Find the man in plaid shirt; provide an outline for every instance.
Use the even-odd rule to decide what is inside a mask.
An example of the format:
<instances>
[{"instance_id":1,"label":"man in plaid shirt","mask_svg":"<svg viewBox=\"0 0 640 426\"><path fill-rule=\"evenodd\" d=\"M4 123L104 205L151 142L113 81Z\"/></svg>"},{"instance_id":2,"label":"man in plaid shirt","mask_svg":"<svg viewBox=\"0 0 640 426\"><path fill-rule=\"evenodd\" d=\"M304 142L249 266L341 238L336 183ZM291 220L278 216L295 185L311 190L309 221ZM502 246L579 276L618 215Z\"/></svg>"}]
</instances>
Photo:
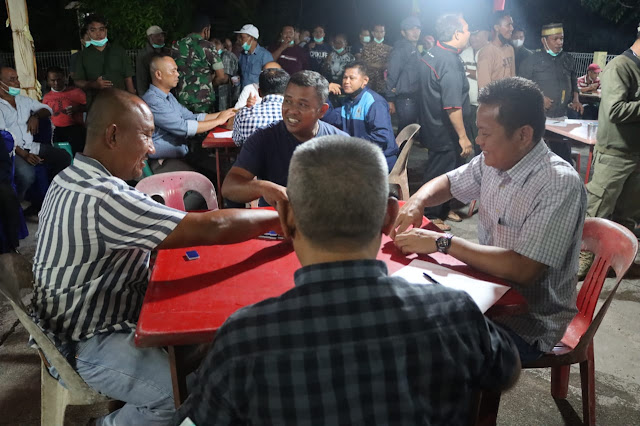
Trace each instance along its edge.
<instances>
[{"instance_id":1,"label":"man in plaid shirt","mask_svg":"<svg viewBox=\"0 0 640 426\"><path fill-rule=\"evenodd\" d=\"M277 298L268 299L235 312L218 332L213 346L199 370L192 393L174 418L175 425L188 417L197 425L264 424L274 425L403 424L459 425L468 423L473 389L505 389L516 382L520 369L517 353L506 333L486 318L467 294L438 285L411 284L401 278L388 276L386 265L377 259L382 234L390 231L398 210L397 200L388 197L387 163L380 149L367 141L340 135L317 138L300 145L294 153L289 169L288 200L278 207L285 236L291 238L302 267L294 275L295 287Z\"/></svg>"},{"instance_id":2,"label":"man in plaid shirt","mask_svg":"<svg viewBox=\"0 0 640 426\"><path fill-rule=\"evenodd\" d=\"M237 146L241 146L248 137L256 130L267 126L275 122L282 120L282 111L283 95L289 80L289 74L282 69L274 68L270 68L262 71L259 77L259 94L262 99L261 103L257 104L252 107L245 107L237 114L234 121L233 140Z\"/></svg>"}]
</instances>

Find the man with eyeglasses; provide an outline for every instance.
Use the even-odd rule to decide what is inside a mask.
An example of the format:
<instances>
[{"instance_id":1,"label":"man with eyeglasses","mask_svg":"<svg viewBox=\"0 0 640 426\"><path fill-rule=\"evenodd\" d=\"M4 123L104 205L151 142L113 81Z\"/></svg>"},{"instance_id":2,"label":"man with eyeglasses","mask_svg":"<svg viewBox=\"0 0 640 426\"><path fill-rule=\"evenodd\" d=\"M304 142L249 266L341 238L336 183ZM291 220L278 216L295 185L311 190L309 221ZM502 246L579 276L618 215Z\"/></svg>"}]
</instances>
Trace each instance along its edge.
<instances>
[{"instance_id":1,"label":"man with eyeglasses","mask_svg":"<svg viewBox=\"0 0 640 426\"><path fill-rule=\"evenodd\" d=\"M87 106L90 106L97 93L101 90L109 88L116 88L136 94L132 78L134 73L132 63L125 50L121 47L110 43L107 37L108 30L106 20L98 15L89 15L85 20L90 41L90 45L80 52L77 61L74 79L76 85L87 93Z\"/></svg>"},{"instance_id":2,"label":"man with eyeglasses","mask_svg":"<svg viewBox=\"0 0 640 426\"><path fill-rule=\"evenodd\" d=\"M294 151L299 145L313 138L335 134L347 136L344 132L320 120L329 108L327 101L329 86L327 80L317 72L305 70L292 75L286 88L282 108L283 120L274 123L267 127L258 130L245 141L236 162L229 172L222 186L222 197L238 203L247 203L259 198L262 206L270 205L278 209L282 205L281 201L287 200L286 190L289 164Z\"/></svg>"}]
</instances>

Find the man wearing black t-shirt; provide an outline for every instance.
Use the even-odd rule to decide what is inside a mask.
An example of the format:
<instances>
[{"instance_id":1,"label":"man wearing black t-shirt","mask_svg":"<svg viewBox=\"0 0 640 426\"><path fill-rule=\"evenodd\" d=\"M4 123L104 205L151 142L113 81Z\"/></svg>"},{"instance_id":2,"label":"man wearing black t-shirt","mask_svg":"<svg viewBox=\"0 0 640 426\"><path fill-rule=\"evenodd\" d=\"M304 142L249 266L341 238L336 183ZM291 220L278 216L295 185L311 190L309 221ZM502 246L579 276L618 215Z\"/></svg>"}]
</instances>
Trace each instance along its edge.
<instances>
[{"instance_id":1,"label":"man wearing black t-shirt","mask_svg":"<svg viewBox=\"0 0 640 426\"><path fill-rule=\"evenodd\" d=\"M472 152L472 146L466 129L469 124L470 103L468 94L469 86L463 63L458 53L466 46L470 36L468 25L461 15L447 14L438 18L436 25L437 44L425 53L420 62L421 111L419 120L421 125L421 141L429 150L424 178L425 182L452 170L460 164L461 160ZM444 231L450 229L443 221L449 213L449 203L425 209L425 215Z\"/></svg>"},{"instance_id":2,"label":"man wearing black t-shirt","mask_svg":"<svg viewBox=\"0 0 640 426\"><path fill-rule=\"evenodd\" d=\"M234 165L229 172L222 186L222 197L238 203L246 203L261 198L260 205L270 205L278 209L278 202L287 200L286 189L290 159L298 145L316 137L334 134L348 136L345 132L319 120L324 116L329 106L326 102L328 95L328 81L315 71L302 71L292 75L285 91L282 107L283 120L276 122L265 128L258 130L245 141Z\"/></svg>"}]
</instances>

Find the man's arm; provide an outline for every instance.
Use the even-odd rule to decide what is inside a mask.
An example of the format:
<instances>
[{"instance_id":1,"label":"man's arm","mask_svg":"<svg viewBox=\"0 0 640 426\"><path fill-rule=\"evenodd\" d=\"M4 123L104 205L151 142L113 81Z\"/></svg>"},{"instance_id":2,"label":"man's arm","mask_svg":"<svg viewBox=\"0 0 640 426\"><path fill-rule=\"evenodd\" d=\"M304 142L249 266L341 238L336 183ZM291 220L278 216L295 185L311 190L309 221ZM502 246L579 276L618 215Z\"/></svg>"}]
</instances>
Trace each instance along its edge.
<instances>
[{"instance_id":1,"label":"man's arm","mask_svg":"<svg viewBox=\"0 0 640 426\"><path fill-rule=\"evenodd\" d=\"M239 203L247 203L262 197L272 206L276 207L279 201L288 199L285 187L269 181L256 179L254 174L242 168L235 166L231 168L224 181L221 189L223 197Z\"/></svg>"},{"instance_id":2,"label":"man's arm","mask_svg":"<svg viewBox=\"0 0 640 426\"><path fill-rule=\"evenodd\" d=\"M217 69L216 68L214 77L212 81L213 85L216 86L228 83L229 79L228 75L225 73L223 68L219 69Z\"/></svg>"},{"instance_id":3,"label":"man's arm","mask_svg":"<svg viewBox=\"0 0 640 426\"><path fill-rule=\"evenodd\" d=\"M130 93L135 95L136 93L136 91L133 84L133 80L132 77L125 77L124 81L125 83L126 90Z\"/></svg>"},{"instance_id":4,"label":"man's arm","mask_svg":"<svg viewBox=\"0 0 640 426\"><path fill-rule=\"evenodd\" d=\"M492 74L491 66L493 58L488 49L482 48L478 53L477 70L476 72L478 85L478 89L482 89L484 86L488 85L491 81L491 72Z\"/></svg>"},{"instance_id":5,"label":"man's arm","mask_svg":"<svg viewBox=\"0 0 640 426\"><path fill-rule=\"evenodd\" d=\"M207 114L205 120L197 122L197 128L196 133L202 133L207 132L217 127L226 123L230 117L235 116L235 112L232 108L215 114Z\"/></svg>"},{"instance_id":6,"label":"man's arm","mask_svg":"<svg viewBox=\"0 0 640 426\"><path fill-rule=\"evenodd\" d=\"M225 244L232 244L253 238L270 230L280 230L280 223L277 212L265 210L229 209L199 213L188 213L156 249L166 249L204 245Z\"/></svg>"},{"instance_id":7,"label":"man's arm","mask_svg":"<svg viewBox=\"0 0 640 426\"><path fill-rule=\"evenodd\" d=\"M389 58L387 70L386 92L385 96L389 103L390 109L392 114L395 113L395 106L394 102L396 97L396 87L403 67L408 64L402 62L402 51L395 47L391 52Z\"/></svg>"},{"instance_id":8,"label":"man's arm","mask_svg":"<svg viewBox=\"0 0 640 426\"><path fill-rule=\"evenodd\" d=\"M391 120L390 112L387 105L383 102L374 102L371 106L366 118L366 125L369 140L379 146L384 152L391 141L395 146L395 140Z\"/></svg>"},{"instance_id":9,"label":"man's arm","mask_svg":"<svg viewBox=\"0 0 640 426\"><path fill-rule=\"evenodd\" d=\"M466 134L466 130L464 124L462 108L449 108L447 110L448 116L459 138L459 143L462 149L461 157L465 157L472 153L472 145L469 139Z\"/></svg>"},{"instance_id":10,"label":"man's arm","mask_svg":"<svg viewBox=\"0 0 640 426\"><path fill-rule=\"evenodd\" d=\"M617 67L613 67L602 72L601 84L603 89L601 102L603 110L607 113L612 123L620 124L637 122L640 121L640 101L628 101L628 90L635 85L633 77L629 75L623 70Z\"/></svg>"},{"instance_id":11,"label":"man's arm","mask_svg":"<svg viewBox=\"0 0 640 426\"><path fill-rule=\"evenodd\" d=\"M283 51L289 47L289 44L285 42L281 42L281 43L278 47L273 50L270 50L270 54L271 53L274 60L277 61L283 52Z\"/></svg>"}]
</instances>

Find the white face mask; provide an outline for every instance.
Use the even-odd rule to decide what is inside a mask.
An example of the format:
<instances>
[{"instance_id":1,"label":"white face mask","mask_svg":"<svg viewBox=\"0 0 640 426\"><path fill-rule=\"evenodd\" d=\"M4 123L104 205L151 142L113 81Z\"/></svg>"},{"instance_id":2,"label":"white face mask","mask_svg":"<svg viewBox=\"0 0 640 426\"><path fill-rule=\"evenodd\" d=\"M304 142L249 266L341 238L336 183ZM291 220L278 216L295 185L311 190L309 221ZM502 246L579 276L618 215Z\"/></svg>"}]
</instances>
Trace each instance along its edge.
<instances>
[{"instance_id":1,"label":"white face mask","mask_svg":"<svg viewBox=\"0 0 640 426\"><path fill-rule=\"evenodd\" d=\"M517 48L523 46L524 40L518 39L514 39L516 40L512 40L512 45Z\"/></svg>"}]
</instances>

